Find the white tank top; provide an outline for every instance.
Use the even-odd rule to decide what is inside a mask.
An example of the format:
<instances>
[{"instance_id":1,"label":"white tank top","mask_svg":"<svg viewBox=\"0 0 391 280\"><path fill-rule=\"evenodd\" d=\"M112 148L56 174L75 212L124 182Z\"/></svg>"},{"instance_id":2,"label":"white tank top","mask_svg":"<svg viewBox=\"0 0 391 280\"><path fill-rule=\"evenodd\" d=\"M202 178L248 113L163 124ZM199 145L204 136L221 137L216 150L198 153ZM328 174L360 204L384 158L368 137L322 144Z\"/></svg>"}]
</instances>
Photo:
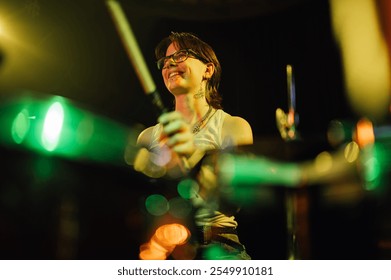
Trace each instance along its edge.
<instances>
[{"instance_id":1,"label":"white tank top","mask_svg":"<svg viewBox=\"0 0 391 280\"><path fill-rule=\"evenodd\" d=\"M198 148L206 151L213 150L219 150L227 148L230 144L222 139L221 132L225 117L230 115L223 110L219 109L213 111L211 117L204 127L195 135L195 144ZM233 227L236 228L237 224L234 216L227 216L220 212L218 208L218 203L212 199L205 200L200 197L193 200L193 203L198 209L195 216L195 222L197 226ZM218 186L215 185L216 180L212 166L202 166L200 172L202 179L204 188L210 188L210 192L215 191ZM161 124L154 125L152 136L152 140L149 148L157 153L161 149L159 142L159 138L162 128Z\"/></svg>"}]
</instances>

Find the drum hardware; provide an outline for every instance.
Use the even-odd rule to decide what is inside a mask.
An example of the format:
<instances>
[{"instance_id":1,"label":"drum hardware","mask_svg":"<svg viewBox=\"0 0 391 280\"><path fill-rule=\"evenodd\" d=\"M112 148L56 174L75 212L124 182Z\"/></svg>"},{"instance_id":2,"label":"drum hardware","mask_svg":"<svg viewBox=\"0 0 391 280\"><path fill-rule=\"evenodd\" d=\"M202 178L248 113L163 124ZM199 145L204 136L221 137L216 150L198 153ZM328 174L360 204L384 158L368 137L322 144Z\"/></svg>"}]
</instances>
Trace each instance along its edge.
<instances>
[{"instance_id":1,"label":"drum hardware","mask_svg":"<svg viewBox=\"0 0 391 280\"><path fill-rule=\"evenodd\" d=\"M304 247L308 248L308 242L308 238L303 239L298 236L299 221L301 223L300 228L308 229L306 214L307 216L308 207L307 203L302 203L308 200L305 192L300 192L289 190L286 193L285 208L286 206L287 240L287 259L300 259L299 246L298 242L301 240L306 243ZM288 64L286 67L287 83L288 111L286 114L280 107L276 111L276 123L282 138L287 142L296 141L300 140L297 128L299 121L298 115L296 111L296 100L295 81L292 66ZM304 235L308 236L308 231ZM298 215L300 215L300 219L299 219Z\"/></svg>"}]
</instances>

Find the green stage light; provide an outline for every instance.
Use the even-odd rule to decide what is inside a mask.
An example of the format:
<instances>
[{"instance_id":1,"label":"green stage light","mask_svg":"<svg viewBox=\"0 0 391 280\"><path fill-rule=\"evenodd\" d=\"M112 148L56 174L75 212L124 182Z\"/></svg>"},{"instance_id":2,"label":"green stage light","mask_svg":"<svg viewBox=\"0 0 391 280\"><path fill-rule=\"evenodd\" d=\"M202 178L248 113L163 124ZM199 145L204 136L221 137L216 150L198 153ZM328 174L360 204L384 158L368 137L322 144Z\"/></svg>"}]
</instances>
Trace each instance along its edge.
<instances>
[{"instance_id":1,"label":"green stage light","mask_svg":"<svg viewBox=\"0 0 391 280\"><path fill-rule=\"evenodd\" d=\"M207 260L236 260L239 258L233 253L228 252L220 245L217 244L210 246L206 249L205 250L204 255L203 257Z\"/></svg>"},{"instance_id":2,"label":"green stage light","mask_svg":"<svg viewBox=\"0 0 391 280\"><path fill-rule=\"evenodd\" d=\"M141 129L126 126L115 121L83 109L64 97L56 96L37 97L31 94L0 103L0 143L17 147L27 148L46 155L51 155L80 160L93 161L110 164L125 165L125 151L137 149L135 143Z\"/></svg>"},{"instance_id":3,"label":"green stage light","mask_svg":"<svg viewBox=\"0 0 391 280\"><path fill-rule=\"evenodd\" d=\"M361 148L361 164L363 171L363 177L364 188L369 191L380 191L385 189L389 182L390 170L391 163L390 159L391 153L391 126L374 126L372 122L365 118L361 118L356 125L356 139Z\"/></svg>"},{"instance_id":4,"label":"green stage light","mask_svg":"<svg viewBox=\"0 0 391 280\"><path fill-rule=\"evenodd\" d=\"M363 170L364 178L364 188L370 191L383 190L388 185L390 165L391 152L391 148L389 144L385 141L378 140L374 144L365 146L362 150L362 157L361 161L364 168Z\"/></svg>"},{"instance_id":5,"label":"green stage light","mask_svg":"<svg viewBox=\"0 0 391 280\"><path fill-rule=\"evenodd\" d=\"M41 138L42 147L49 151L53 151L57 147L62 129L63 124L64 120L64 110L60 102L54 102L49 108L45 117L44 122Z\"/></svg>"},{"instance_id":6,"label":"green stage light","mask_svg":"<svg viewBox=\"0 0 391 280\"><path fill-rule=\"evenodd\" d=\"M11 132L12 138L15 142L15 143L20 144L22 143L30 128L30 122L28 112L26 109L21 109L23 110L19 113L18 113L12 124Z\"/></svg>"},{"instance_id":7,"label":"green stage light","mask_svg":"<svg viewBox=\"0 0 391 280\"><path fill-rule=\"evenodd\" d=\"M275 198L270 186L277 186L293 188L297 188L301 185L303 178L301 167L299 163L280 162L262 157L258 157L254 155L225 154L220 157L218 162L219 168L219 172L218 176L222 186L221 190L221 194L225 197L234 202L243 205L250 205L262 201L262 203L273 203Z\"/></svg>"},{"instance_id":8,"label":"green stage light","mask_svg":"<svg viewBox=\"0 0 391 280\"><path fill-rule=\"evenodd\" d=\"M226 154L221 157L219 161L220 167L220 174L222 182L225 184L236 186L237 185L246 185L250 186L259 185L268 185L272 184L290 187L296 187L301 182L302 178L301 170L299 164L293 163L278 162L273 160L262 157L246 156L230 154Z\"/></svg>"}]
</instances>

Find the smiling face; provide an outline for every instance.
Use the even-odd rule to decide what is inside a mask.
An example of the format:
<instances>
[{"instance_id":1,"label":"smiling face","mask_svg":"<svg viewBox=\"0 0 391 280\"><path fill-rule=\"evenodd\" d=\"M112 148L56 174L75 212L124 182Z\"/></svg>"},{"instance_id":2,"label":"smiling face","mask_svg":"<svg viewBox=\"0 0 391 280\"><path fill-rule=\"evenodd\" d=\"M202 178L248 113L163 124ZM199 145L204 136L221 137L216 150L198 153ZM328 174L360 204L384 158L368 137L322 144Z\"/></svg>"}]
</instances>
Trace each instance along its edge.
<instances>
[{"instance_id":1,"label":"smiling face","mask_svg":"<svg viewBox=\"0 0 391 280\"><path fill-rule=\"evenodd\" d=\"M186 60L178 63L173 62L172 60L168 59L162 71L162 75L165 85L170 92L175 95L190 93L195 93L199 90L204 79L209 70L206 64L195 58L190 55ZM166 56L171 55L180 49L173 42L168 47L166 52Z\"/></svg>"}]
</instances>

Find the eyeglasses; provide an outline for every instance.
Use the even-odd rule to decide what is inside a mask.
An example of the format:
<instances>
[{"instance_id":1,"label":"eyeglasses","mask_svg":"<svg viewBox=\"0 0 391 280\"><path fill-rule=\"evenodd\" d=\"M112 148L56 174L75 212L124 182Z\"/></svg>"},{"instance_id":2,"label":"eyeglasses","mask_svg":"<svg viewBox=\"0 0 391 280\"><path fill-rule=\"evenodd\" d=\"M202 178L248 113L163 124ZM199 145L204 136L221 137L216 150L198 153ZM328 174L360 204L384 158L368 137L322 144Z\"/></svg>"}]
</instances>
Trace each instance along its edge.
<instances>
[{"instance_id":1,"label":"eyeglasses","mask_svg":"<svg viewBox=\"0 0 391 280\"><path fill-rule=\"evenodd\" d=\"M200 60L204 62L206 62L205 59L201 58L197 53L190 49L182 49L184 50L179 50L174 53L171 55L160 58L157 62L157 68L160 70L162 70L167 61L170 60L175 63L179 63L184 61L188 59L186 58L192 57Z\"/></svg>"}]
</instances>

